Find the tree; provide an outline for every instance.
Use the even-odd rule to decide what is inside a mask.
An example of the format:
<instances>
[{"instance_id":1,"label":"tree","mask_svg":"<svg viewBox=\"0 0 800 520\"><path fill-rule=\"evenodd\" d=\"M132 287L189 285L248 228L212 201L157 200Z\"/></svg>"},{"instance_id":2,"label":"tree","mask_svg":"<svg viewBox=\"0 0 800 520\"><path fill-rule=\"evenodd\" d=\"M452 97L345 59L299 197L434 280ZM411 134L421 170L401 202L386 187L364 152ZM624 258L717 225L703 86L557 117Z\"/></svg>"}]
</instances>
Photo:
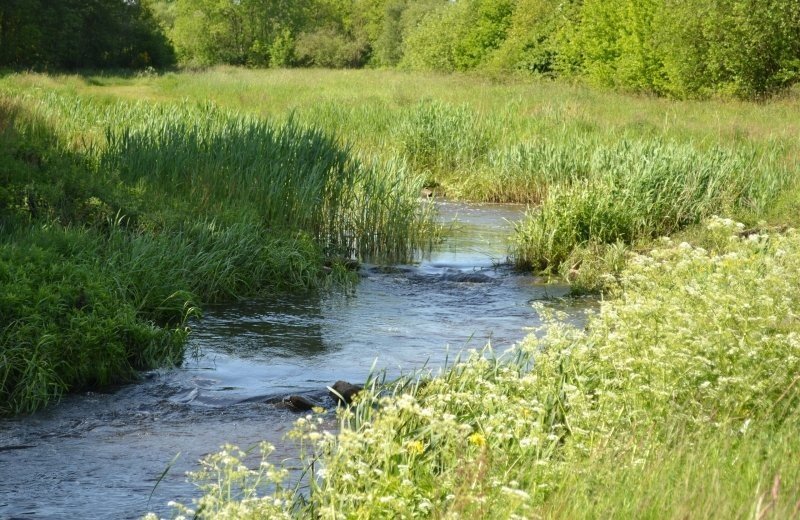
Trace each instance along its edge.
<instances>
[{"instance_id":1,"label":"tree","mask_svg":"<svg viewBox=\"0 0 800 520\"><path fill-rule=\"evenodd\" d=\"M0 65L22 68L63 69L118 67L167 66L174 62L174 55L168 42L146 5L137 1L105 0L6 0L0 7Z\"/></svg>"}]
</instances>

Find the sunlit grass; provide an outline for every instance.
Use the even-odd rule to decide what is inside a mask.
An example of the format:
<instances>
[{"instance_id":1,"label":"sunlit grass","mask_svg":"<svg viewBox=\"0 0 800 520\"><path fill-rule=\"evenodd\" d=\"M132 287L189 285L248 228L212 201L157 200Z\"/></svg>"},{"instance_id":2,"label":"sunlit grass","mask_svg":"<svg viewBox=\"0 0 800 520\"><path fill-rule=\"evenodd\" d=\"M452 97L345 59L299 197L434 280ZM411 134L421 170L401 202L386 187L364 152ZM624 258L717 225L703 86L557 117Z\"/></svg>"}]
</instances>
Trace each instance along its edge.
<instances>
[{"instance_id":1,"label":"sunlit grass","mask_svg":"<svg viewBox=\"0 0 800 520\"><path fill-rule=\"evenodd\" d=\"M3 80L9 90L40 88L78 93L106 103L136 95L153 100L211 100L218 106L280 121L292 120L341 137L343 146L368 163L401 164L400 183L416 182L435 187L437 195L477 201L522 202L538 207L518 230L516 263L559 274L580 271L565 260L586 255L580 251L611 243L633 245L641 240L682 229L715 212L723 211L751 224L763 219L794 221L793 210L775 211L776 201L794 198L800 151L800 99L795 91L760 105L735 101L678 101L619 94L561 82L386 71L277 70L259 71L223 67L201 72L177 73L124 79L100 76L64 76L55 81L48 76L14 75Z\"/></svg>"}]
</instances>

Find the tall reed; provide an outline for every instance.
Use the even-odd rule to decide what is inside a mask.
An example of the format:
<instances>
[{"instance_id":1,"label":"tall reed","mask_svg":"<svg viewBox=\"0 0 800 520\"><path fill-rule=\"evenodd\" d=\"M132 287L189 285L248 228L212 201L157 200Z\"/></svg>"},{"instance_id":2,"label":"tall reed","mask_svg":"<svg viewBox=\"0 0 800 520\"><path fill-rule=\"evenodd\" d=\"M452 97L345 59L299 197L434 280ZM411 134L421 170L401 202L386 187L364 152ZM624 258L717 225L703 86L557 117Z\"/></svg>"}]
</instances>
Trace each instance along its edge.
<instances>
[{"instance_id":1,"label":"tall reed","mask_svg":"<svg viewBox=\"0 0 800 520\"><path fill-rule=\"evenodd\" d=\"M792 172L779 160L780 149L774 148L763 154L745 146L735 149L717 147L706 150L656 139L644 140L624 140L615 145L595 147L586 165L587 175L576 182L552 184L541 206L531 210L525 220L516 227L516 257L517 264L540 270L555 270L576 248L590 244L632 243L639 238L665 236L717 213L741 215L763 215L768 207L792 182Z\"/></svg>"},{"instance_id":2,"label":"tall reed","mask_svg":"<svg viewBox=\"0 0 800 520\"><path fill-rule=\"evenodd\" d=\"M122 103L103 105L78 97L70 98L50 93L39 98L21 97L55 125L61 146L86 151L99 175L120 181L160 202L152 207L169 206L172 212L192 218L218 217L227 222L238 221L242 215L258 216L265 227L297 229L311 233L326 249L337 254L407 258L426 240L433 227L430 213L419 206L419 193L424 179L410 172L402 160L395 158L359 160L348 145L312 126L302 126L291 118L284 124L270 123L254 116L223 110L210 103L154 105ZM75 140L76 131L84 138Z\"/></svg>"}]
</instances>

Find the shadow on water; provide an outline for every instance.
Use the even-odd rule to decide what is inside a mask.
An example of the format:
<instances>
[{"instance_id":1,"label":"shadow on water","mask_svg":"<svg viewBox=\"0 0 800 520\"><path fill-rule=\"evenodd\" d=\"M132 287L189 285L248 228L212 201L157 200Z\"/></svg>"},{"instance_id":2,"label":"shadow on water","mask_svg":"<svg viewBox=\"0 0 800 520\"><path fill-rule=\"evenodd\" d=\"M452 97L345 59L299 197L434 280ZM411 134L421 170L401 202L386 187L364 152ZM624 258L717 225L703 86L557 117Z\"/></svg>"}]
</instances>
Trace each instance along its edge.
<instances>
[{"instance_id":1,"label":"shadow on water","mask_svg":"<svg viewBox=\"0 0 800 520\"><path fill-rule=\"evenodd\" d=\"M247 447L265 439L277 446L276 460L292 457L294 447L283 439L297 415L274 404L288 394L308 394L324 401L325 387L337 380L363 381L375 365L390 377L424 367L438 368L464 348L481 349L488 341L499 351L510 346L541 322L530 303L547 299L579 323L590 305L564 300L568 287L544 284L532 277L517 274L506 263L506 239L523 210L521 206L439 203L441 218L446 222L456 221L451 235L417 263L396 266L362 265L360 283L349 291L285 296L209 307L193 328L188 357L180 368L150 372L138 383L109 392L69 396L59 405L30 417L0 421L0 518L138 518L149 509L167 515L166 502L172 499L189 500L197 491L185 481L184 472L195 468L196 460L227 442ZM178 452L181 456L157 487L149 504L147 499L160 475Z\"/></svg>"}]
</instances>

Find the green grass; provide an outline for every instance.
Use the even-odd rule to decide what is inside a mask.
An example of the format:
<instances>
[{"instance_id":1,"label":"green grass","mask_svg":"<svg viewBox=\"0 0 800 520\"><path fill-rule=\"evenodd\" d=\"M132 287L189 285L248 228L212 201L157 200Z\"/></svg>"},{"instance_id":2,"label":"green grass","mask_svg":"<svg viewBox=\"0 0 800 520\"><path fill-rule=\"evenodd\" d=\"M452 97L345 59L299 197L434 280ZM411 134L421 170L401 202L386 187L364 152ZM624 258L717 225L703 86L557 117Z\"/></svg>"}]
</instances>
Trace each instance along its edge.
<instances>
[{"instance_id":1,"label":"green grass","mask_svg":"<svg viewBox=\"0 0 800 520\"><path fill-rule=\"evenodd\" d=\"M520 266L566 275L581 269L577 259L609 243L644 248L648 239L688 228L713 213L724 213L752 225L762 219L784 223L797 220L791 208L776 209L775 201L796 199L800 105L796 90L762 104L733 101L680 101L620 94L557 82L387 71L278 70L258 71L221 67L206 71L124 79L104 76L63 76L11 75L2 82L12 91L40 89L66 92L112 104L134 96L156 101L201 100L258 117L302 123L341 137L343 145L366 163L391 164L405 172L397 178L410 178L436 188L438 195L478 201L525 202L537 208L519 229L515 257ZM597 283L587 283L586 289L598 289ZM583 279L597 278L597 274L585 273Z\"/></svg>"},{"instance_id":2,"label":"green grass","mask_svg":"<svg viewBox=\"0 0 800 520\"><path fill-rule=\"evenodd\" d=\"M646 141L621 141L614 146L593 148L590 159L582 169L589 173L578 182L563 182L554 185L542 202L517 229L516 259L518 263L539 270L557 268L567 260L574 250L591 242L598 244L633 243L644 238L668 236L715 214L746 216L752 219L763 218L774 201L788 188L796 184L795 173L780 163L781 149L758 150L745 146L734 149L716 148L700 151L690 146L650 139Z\"/></svg>"},{"instance_id":3,"label":"green grass","mask_svg":"<svg viewBox=\"0 0 800 520\"><path fill-rule=\"evenodd\" d=\"M700 435L676 431L684 439L669 445L658 444L639 456L621 460L613 453L600 453L581 468L566 476L561 486L537 512L544 518L595 518L599 517L630 518L755 518L770 519L797 518L800 495L800 473L793 458L798 446L794 433L799 425L796 415L776 427L753 427L745 436L703 431Z\"/></svg>"},{"instance_id":4,"label":"green grass","mask_svg":"<svg viewBox=\"0 0 800 520\"><path fill-rule=\"evenodd\" d=\"M321 269L318 247L309 238L274 235L255 223L244 223L223 227L212 222L189 224L184 229L158 233L133 232L117 225L99 234L95 229L55 226L21 227L0 239L0 309L5 325L0 332L0 349L3 361L0 373L0 414L30 412L67 392L134 380L136 371L168 363L181 364L188 318L198 314L199 304L277 291L313 287Z\"/></svg>"}]
</instances>

